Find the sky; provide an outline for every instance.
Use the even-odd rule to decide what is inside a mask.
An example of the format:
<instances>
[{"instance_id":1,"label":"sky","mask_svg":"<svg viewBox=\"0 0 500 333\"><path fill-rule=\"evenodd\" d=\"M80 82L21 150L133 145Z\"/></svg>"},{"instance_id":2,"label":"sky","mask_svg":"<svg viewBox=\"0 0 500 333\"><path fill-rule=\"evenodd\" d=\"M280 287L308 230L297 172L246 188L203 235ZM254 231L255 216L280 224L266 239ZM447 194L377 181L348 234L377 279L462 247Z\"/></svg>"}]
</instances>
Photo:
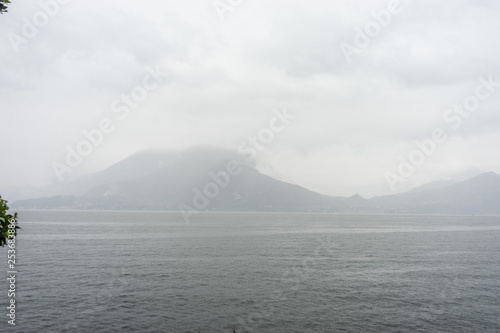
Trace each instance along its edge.
<instances>
[{"instance_id":1,"label":"sky","mask_svg":"<svg viewBox=\"0 0 500 333\"><path fill-rule=\"evenodd\" d=\"M500 30L500 2L493 0L392 1L262 0L204 0L84 1L58 0L28 1L12 0L8 12L0 16L0 194L7 195L19 187L37 188L98 171L140 150L149 149L181 150L200 145L243 150L252 147L249 138L254 138L257 164L262 172L327 195L350 196L358 193L365 197L403 192L431 181L446 179L464 179L486 171L500 172L500 68L498 34ZM81 157L68 160L69 151L75 151Z\"/></svg>"}]
</instances>

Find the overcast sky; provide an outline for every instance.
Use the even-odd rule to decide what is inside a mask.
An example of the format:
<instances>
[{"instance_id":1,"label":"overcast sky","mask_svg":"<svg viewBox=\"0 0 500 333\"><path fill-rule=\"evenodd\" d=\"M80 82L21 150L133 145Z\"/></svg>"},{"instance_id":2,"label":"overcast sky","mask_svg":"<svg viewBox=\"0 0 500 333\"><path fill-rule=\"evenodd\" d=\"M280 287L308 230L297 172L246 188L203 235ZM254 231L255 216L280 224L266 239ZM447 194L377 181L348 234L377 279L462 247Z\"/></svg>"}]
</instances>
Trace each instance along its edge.
<instances>
[{"instance_id":1,"label":"overcast sky","mask_svg":"<svg viewBox=\"0 0 500 333\"><path fill-rule=\"evenodd\" d=\"M85 138L81 131L97 128L108 119L112 128L73 171L72 177L99 170L139 150L151 148L182 149L201 144L236 148L243 140L269 126L275 110L285 110L297 117L257 155L261 168L286 180L325 194L347 196L358 193L366 197L403 191L433 180L463 177L487 171L500 172L500 83L500 43L500 2L493 0L390 1L272 0L220 0L216 9L212 0L72 1L40 1L12 0L8 12L0 17L0 190L23 185L39 186L58 181L53 169L54 161L64 163L68 147L75 149ZM437 127L445 138L410 176L401 177L398 171L401 157L408 159L418 148L415 142L430 139ZM134 108L125 106L121 96L144 92L144 79L150 91ZM473 112L455 113L452 108L466 99ZM403 178L391 189L386 179L388 172ZM156 71L160 84L147 75Z\"/></svg>"}]
</instances>

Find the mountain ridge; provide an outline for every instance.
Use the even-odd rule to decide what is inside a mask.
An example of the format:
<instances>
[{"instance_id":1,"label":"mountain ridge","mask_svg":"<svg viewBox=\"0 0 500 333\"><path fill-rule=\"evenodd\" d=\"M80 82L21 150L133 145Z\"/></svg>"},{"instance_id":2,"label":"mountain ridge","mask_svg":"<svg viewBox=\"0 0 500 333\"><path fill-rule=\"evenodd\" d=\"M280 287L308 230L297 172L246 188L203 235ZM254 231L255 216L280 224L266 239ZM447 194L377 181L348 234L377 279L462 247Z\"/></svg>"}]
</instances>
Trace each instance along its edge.
<instances>
[{"instance_id":1,"label":"mountain ridge","mask_svg":"<svg viewBox=\"0 0 500 333\"><path fill-rule=\"evenodd\" d=\"M253 161L245 160L241 155L229 150L201 147L197 147L180 152L140 151L99 172L84 177L68 185L61 195L15 201L11 206L16 209L78 209L200 211L229 211L363 213L445 214L500 214L500 176L493 172L488 172L461 182L441 181L430 183L401 194L381 196L365 199L357 194L350 197L334 197L317 193L300 186L275 179L258 171Z\"/></svg>"}]
</instances>

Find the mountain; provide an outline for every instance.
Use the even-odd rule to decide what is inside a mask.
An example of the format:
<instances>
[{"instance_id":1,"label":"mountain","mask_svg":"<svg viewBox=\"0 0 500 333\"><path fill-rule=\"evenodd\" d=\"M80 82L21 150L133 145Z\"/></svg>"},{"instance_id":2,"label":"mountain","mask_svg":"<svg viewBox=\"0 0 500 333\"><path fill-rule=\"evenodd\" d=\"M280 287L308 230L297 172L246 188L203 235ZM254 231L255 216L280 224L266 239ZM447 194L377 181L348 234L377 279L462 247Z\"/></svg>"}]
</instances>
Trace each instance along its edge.
<instances>
[{"instance_id":1,"label":"mountain","mask_svg":"<svg viewBox=\"0 0 500 333\"><path fill-rule=\"evenodd\" d=\"M89 175L67 184L57 192L61 195L12 202L12 208L21 209L104 209L129 210L209 211L316 212L362 213L441 214L500 214L500 176L492 172L486 173L464 181L440 181L431 183L402 194L382 196L366 199L356 194L348 198L327 196L311 191L300 186L277 180L258 171L253 162L248 162L243 156L228 150L203 147L198 147L179 152L145 151L139 152L100 172Z\"/></svg>"},{"instance_id":2,"label":"mountain","mask_svg":"<svg viewBox=\"0 0 500 333\"><path fill-rule=\"evenodd\" d=\"M410 192L417 193L417 192L421 192L427 190L435 190L444 188L457 182L452 180L447 181L443 180L438 180L440 181L434 181L412 189L411 188Z\"/></svg>"},{"instance_id":3,"label":"mountain","mask_svg":"<svg viewBox=\"0 0 500 333\"><path fill-rule=\"evenodd\" d=\"M465 181L454 183L440 183L441 186L428 186L402 194L387 196L376 197L369 200L372 210L386 213L447 214L500 214L500 176L493 172L488 172Z\"/></svg>"},{"instance_id":4,"label":"mountain","mask_svg":"<svg viewBox=\"0 0 500 333\"><path fill-rule=\"evenodd\" d=\"M276 180L257 171L252 163L248 162L240 155L227 150L199 147L180 152L156 152L146 151L137 153L101 172L90 175L67 185L62 195L14 202L11 208L70 209L142 209L165 210L253 211L332 211L336 209L334 199L311 191L299 186Z\"/></svg>"}]
</instances>

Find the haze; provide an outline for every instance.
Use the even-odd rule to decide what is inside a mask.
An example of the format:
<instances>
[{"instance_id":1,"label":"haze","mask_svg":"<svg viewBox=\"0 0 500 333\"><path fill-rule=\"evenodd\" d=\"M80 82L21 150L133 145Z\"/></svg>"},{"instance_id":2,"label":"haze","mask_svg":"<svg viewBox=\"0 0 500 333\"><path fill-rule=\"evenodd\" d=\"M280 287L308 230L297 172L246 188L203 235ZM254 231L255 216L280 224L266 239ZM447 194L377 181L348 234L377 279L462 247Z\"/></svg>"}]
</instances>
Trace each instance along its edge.
<instances>
[{"instance_id":1,"label":"haze","mask_svg":"<svg viewBox=\"0 0 500 333\"><path fill-rule=\"evenodd\" d=\"M85 138L83 131L93 131L107 118L113 127L71 173L63 177L69 179L100 170L140 150L147 149L181 150L200 145L236 149L249 138L270 127L276 112L287 112L295 117L256 153L257 165L262 172L324 194L346 197L358 193L364 197L401 192L431 181L462 178L489 171L500 173L500 67L497 34L500 29L500 4L496 1L298 1L233 1L234 6L214 8L213 1L59 1L47 21L26 36L27 22L31 23L45 11L37 1L13 0L8 12L0 17L0 97L1 103L0 144L0 187L4 193L23 186L37 187L60 181L53 170L54 162L64 163L68 147L75 149ZM446 136L414 171L394 188L390 187L385 176L388 172L397 173L401 155L406 160L418 147L415 141L426 142L439 127ZM356 36L378 18L380 29L362 43ZM131 94L137 86L148 88L140 101L126 102L123 97ZM468 105L473 111L456 112L453 105L473 102L479 91L478 105Z\"/></svg>"}]
</instances>

